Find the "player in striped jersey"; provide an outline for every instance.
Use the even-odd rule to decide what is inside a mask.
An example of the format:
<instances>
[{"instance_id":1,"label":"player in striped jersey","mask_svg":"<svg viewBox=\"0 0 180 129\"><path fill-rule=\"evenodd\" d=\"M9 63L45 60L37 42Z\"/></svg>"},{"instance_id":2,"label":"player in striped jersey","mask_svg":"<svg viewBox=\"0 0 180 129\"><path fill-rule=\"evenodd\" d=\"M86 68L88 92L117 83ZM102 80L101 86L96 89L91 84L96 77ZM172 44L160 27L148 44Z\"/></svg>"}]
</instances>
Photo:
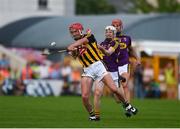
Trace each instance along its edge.
<instances>
[{"instance_id":1,"label":"player in striped jersey","mask_svg":"<svg viewBox=\"0 0 180 129\"><path fill-rule=\"evenodd\" d=\"M90 102L90 95L93 81L96 80L103 81L110 89L113 93L117 95L118 99L120 99L122 102L124 107L129 107L130 105L125 98L118 90L111 76L107 71L105 67L101 61L103 56L98 48L96 40L93 34L83 34L83 26L79 23L74 23L69 26L70 35L71 34L75 41L75 42L68 46L67 50L74 54L73 55L73 56L79 59L79 60L83 66L83 72L81 82L81 86L82 98L83 104L90 115L90 120L98 120L94 115L93 107L92 106Z\"/></svg>"}]
</instances>

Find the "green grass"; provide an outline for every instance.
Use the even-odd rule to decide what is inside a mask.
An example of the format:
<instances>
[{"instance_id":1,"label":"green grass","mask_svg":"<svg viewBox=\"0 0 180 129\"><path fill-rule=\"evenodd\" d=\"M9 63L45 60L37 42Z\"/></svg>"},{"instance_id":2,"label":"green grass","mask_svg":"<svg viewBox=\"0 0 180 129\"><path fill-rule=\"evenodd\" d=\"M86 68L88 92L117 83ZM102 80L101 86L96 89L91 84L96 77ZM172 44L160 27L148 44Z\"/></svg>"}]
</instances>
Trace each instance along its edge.
<instances>
[{"instance_id":1,"label":"green grass","mask_svg":"<svg viewBox=\"0 0 180 129\"><path fill-rule=\"evenodd\" d=\"M158 128L156 127L163 128L175 127L180 128L180 101L160 100L155 100L151 99L147 100L134 100L131 102L139 108L139 113L135 116L131 118L126 118L123 113L122 107L116 104L112 98L103 98L101 104L101 121L97 122L93 122L88 120L88 115L82 105L81 98L79 97L51 97L43 98L21 97L4 97L0 96L0 128L6 127L11 128L27 128L25 127L32 128L55 128L53 127L62 128L64 127L69 128L73 127L80 128L80 127L87 128L99 128L103 127L105 128L112 127L121 128L125 127L134 128L134 127L139 128Z\"/></svg>"}]
</instances>

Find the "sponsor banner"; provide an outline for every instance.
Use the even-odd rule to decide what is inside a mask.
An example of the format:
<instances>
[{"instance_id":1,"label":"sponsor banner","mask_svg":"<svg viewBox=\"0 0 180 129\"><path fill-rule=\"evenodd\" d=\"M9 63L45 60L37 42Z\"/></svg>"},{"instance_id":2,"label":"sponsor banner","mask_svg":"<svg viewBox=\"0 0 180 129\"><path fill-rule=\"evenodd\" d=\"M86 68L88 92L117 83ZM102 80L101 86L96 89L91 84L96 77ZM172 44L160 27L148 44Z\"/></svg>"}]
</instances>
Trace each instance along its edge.
<instances>
[{"instance_id":1,"label":"sponsor banner","mask_svg":"<svg viewBox=\"0 0 180 129\"><path fill-rule=\"evenodd\" d=\"M25 80L24 83L26 86L26 95L31 96L35 96L33 97L40 96L59 96L61 94L63 85L63 81L59 80Z\"/></svg>"}]
</instances>

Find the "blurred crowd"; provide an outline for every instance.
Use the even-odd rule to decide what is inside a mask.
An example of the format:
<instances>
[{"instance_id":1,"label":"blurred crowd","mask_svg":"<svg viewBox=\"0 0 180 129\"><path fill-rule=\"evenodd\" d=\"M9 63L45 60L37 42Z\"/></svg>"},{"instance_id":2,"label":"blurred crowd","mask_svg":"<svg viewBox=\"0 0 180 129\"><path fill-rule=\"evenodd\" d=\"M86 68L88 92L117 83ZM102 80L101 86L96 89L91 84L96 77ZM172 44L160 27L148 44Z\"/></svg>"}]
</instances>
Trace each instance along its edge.
<instances>
[{"instance_id":1,"label":"blurred crowd","mask_svg":"<svg viewBox=\"0 0 180 129\"><path fill-rule=\"evenodd\" d=\"M132 60L130 66L131 75L128 83L128 87L131 93L131 98L135 98L133 97L140 98L155 98L159 99L162 98L173 99L177 99L178 95L178 87L179 83L178 81L178 77L176 78L175 74L175 70L178 71L174 66L172 61L167 61L162 68L159 69L158 79L155 78L155 69L152 62L147 60L147 61L138 66L136 66L132 63L134 62ZM107 89L106 88L105 94L109 94L111 92Z\"/></svg>"},{"instance_id":2,"label":"blurred crowd","mask_svg":"<svg viewBox=\"0 0 180 129\"><path fill-rule=\"evenodd\" d=\"M135 70L133 79L135 87L134 90L135 96L141 98L161 98L176 99L177 97L178 82L175 76L175 69L172 63L173 62L167 62L164 67L159 69L158 79L155 79L155 71L153 67L152 62L148 62L148 61L143 65L142 65Z\"/></svg>"},{"instance_id":3,"label":"blurred crowd","mask_svg":"<svg viewBox=\"0 0 180 129\"><path fill-rule=\"evenodd\" d=\"M26 85L24 84L25 80L34 79L38 79L36 80L42 79L63 80L63 87L61 95L81 95L80 86L80 82L82 70L79 63L75 60L68 56L66 56L63 60L58 62L54 62L49 65L45 64L45 63L34 60L28 60L27 64L19 70L17 69L12 69L9 58L5 54L1 54L0 57L0 95L26 95ZM174 75L175 69L173 66L172 62L167 62L164 67L159 70L158 81L154 76L154 70L152 62L147 62L135 68L131 67L131 77L128 85L131 92L131 97L144 98L166 98L173 99L177 98L177 88L178 82ZM108 95L111 94L109 89L105 88L104 95ZM133 66L133 63L130 65Z\"/></svg>"},{"instance_id":4,"label":"blurred crowd","mask_svg":"<svg viewBox=\"0 0 180 129\"><path fill-rule=\"evenodd\" d=\"M72 58L68 56L64 58L64 60L60 62L54 62L49 65L44 64L46 63L41 63L34 60L29 60L27 63L21 70L13 69L11 67L10 61L8 57L4 54L3 53L0 57L0 95L25 95L26 93L26 89L25 80L35 79L38 80L48 79L55 80L61 80L64 82L63 85L62 95L70 95L68 94L75 95L80 95L79 89L80 87L81 69L75 60L72 60Z\"/></svg>"}]
</instances>

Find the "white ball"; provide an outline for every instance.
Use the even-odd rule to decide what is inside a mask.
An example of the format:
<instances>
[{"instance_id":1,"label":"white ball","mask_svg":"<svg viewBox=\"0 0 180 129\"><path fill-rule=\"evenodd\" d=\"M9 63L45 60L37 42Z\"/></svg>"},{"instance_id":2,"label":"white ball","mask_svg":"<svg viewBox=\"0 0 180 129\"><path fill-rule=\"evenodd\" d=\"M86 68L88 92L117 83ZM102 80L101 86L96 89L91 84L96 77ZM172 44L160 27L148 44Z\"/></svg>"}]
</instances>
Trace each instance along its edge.
<instances>
[{"instance_id":1,"label":"white ball","mask_svg":"<svg viewBox=\"0 0 180 129\"><path fill-rule=\"evenodd\" d=\"M49 45L54 46L56 45L56 42L53 42Z\"/></svg>"}]
</instances>

